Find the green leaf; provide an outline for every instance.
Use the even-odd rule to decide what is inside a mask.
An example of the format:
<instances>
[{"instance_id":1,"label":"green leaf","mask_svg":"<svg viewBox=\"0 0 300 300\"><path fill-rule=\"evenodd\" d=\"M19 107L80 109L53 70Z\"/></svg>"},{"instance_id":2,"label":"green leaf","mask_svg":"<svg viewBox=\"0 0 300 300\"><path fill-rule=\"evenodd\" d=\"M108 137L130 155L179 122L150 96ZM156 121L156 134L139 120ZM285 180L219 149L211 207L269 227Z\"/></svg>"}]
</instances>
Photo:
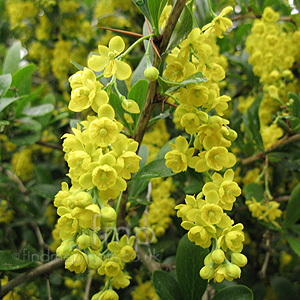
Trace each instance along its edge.
<instances>
[{"instance_id":1,"label":"green leaf","mask_svg":"<svg viewBox=\"0 0 300 300\"><path fill-rule=\"evenodd\" d=\"M271 285L273 288L275 293L278 300L291 300L291 299L295 300L299 300L300 298L294 286L290 281L285 278L276 276L276 277L271 278Z\"/></svg>"},{"instance_id":2,"label":"green leaf","mask_svg":"<svg viewBox=\"0 0 300 300\"><path fill-rule=\"evenodd\" d=\"M140 118L144 105L146 98L148 90L149 84L147 80L143 79L136 82L131 88L128 94L127 98L133 100L138 104L140 109L140 113L138 114L130 114L134 122L135 126L135 131L138 125Z\"/></svg>"},{"instance_id":3,"label":"green leaf","mask_svg":"<svg viewBox=\"0 0 300 300\"><path fill-rule=\"evenodd\" d=\"M14 144L18 146L31 145L36 143L40 138L40 134L36 132L32 132L25 134L23 133L15 135L9 139Z\"/></svg>"},{"instance_id":4,"label":"green leaf","mask_svg":"<svg viewBox=\"0 0 300 300\"><path fill-rule=\"evenodd\" d=\"M165 111L166 112L161 113L154 117L150 119L150 120L147 126L148 128L150 127L158 121L162 119L168 118L171 114L170 115L170 111L169 109Z\"/></svg>"},{"instance_id":5,"label":"green leaf","mask_svg":"<svg viewBox=\"0 0 300 300\"><path fill-rule=\"evenodd\" d=\"M289 244L295 253L299 256L300 256L300 241L289 235L285 235L286 238Z\"/></svg>"},{"instance_id":6,"label":"green leaf","mask_svg":"<svg viewBox=\"0 0 300 300\"><path fill-rule=\"evenodd\" d=\"M21 256L18 252L14 252L9 250L0 250L0 271L10 271L17 270L25 268L29 268L38 266L37 262L33 261L28 261L21 259L22 255Z\"/></svg>"},{"instance_id":7,"label":"green leaf","mask_svg":"<svg viewBox=\"0 0 300 300\"><path fill-rule=\"evenodd\" d=\"M289 227L293 224L297 222L300 218L300 207L299 203L300 193L300 183L298 183L295 187L292 192L289 200L287 205L285 217L284 221L284 225L285 227Z\"/></svg>"},{"instance_id":8,"label":"green leaf","mask_svg":"<svg viewBox=\"0 0 300 300\"><path fill-rule=\"evenodd\" d=\"M161 77L158 77L158 82L162 90L162 93L166 92L170 93L175 91L181 88L182 87L184 87L189 84L196 84L204 82L208 81L207 80L207 79L203 74L202 72L197 72L181 82L176 82L170 81Z\"/></svg>"},{"instance_id":9,"label":"green leaf","mask_svg":"<svg viewBox=\"0 0 300 300\"><path fill-rule=\"evenodd\" d=\"M182 12L175 27L170 39L166 52L169 52L173 50L181 41L185 39L192 29L193 27L193 18L191 13L188 7L185 6L185 7Z\"/></svg>"},{"instance_id":10,"label":"green leaf","mask_svg":"<svg viewBox=\"0 0 300 300\"><path fill-rule=\"evenodd\" d=\"M165 164L165 159L159 159L151 162L137 172L137 174L131 179L134 180L138 180L142 179L144 180L159 177L167 177L176 175L178 173L173 173L171 169L167 168Z\"/></svg>"},{"instance_id":11,"label":"green leaf","mask_svg":"<svg viewBox=\"0 0 300 300\"><path fill-rule=\"evenodd\" d=\"M159 19L162 12L164 8L168 1L169 0L149 0L148 3L148 5L151 17L153 22L152 25L154 33L157 35L159 34Z\"/></svg>"},{"instance_id":12,"label":"green leaf","mask_svg":"<svg viewBox=\"0 0 300 300\"><path fill-rule=\"evenodd\" d=\"M116 114L121 121L124 126L131 132L131 128L129 124L127 122L124 116L124 110L121 104L121 102L119 98L115 93L111 93L111 94L109 97L109 102L115 110Z\"/></svg>"},{"instance_id":13,"label":"green leaf","mask_svg":"<svg viewBox=\"0 0 300 300\"><path fill-rule=\"evenodd\" d=\"M245 130L245 136L246 138L249 142L254 141L259 150L264 151L264 147L262 138L260 132L260 124L259 115L258 113L260 104L263 98L263 93L257 97L253 103L248 109L246 113L244 114L243 119L244 126Z\"/></svg>"},{"instance_id":14,"label":"green leaf","mask_svg":"<svg viewBox=\"0 0 300 300\"><path fill-rule=\"evenodd\" d=\"M28 117L24 117L24 118L17 119L19 120L17 121L21 123L17 128L23 131L27 131L40 132L42 129L42 127L40 123L39 122Z\"/></svg>"},{"instance_id":15,"label":"green leaf","mask_svg":"<svg viewBox=\"0 0 300 300\"><path fill-rule=\"evenodd\" d=\"M40 184L33 186L31 190L33 191L32 192L44 198L53 199L54 197L60 189L60 187L56 185L50 184Z\"/></svg>"},{"instance_id":16,"label":"green leaf","mask_svg":"<svg viewBox=\"0 0 300 300\"><path fill-rule=\"evenodd\" d=\"M214 297L213 300L233 300L231 299L238 300L252 300L253 298L253 294L251 290L247 287L242 285L237 285L233 286L230 286L220 290Z\"/></svg>"},{"instance_id":17,"label":"green leaf","mask_svg":"<svg viewBox=\"0 0 300 300\"><path fill-rule=\"evenodd\" d=\"M14 74L18 69L20 60L21 42L19 41L15 43L14 43L10 49L8 51L6 56L4 60L3 67L3 74L7 74L9 73Z\"/></svg>"},{"instance_id":18,"label":"green leaf","mask_svg":"<svg viewBox=\"0 0 300 300\"><path fill-rule=\"evenodd\" d=\"M8 106L12 103L19 99L18 97L14 98L4 98L0 99L0 112L1 112Z\"/></svg>"},{"instance_id":19,"label":"green leaf","mask_svg":"<svg viewBox=\"0 0 300 300\"><path fill-rule=\"evenodd\" d=\"M153 27L153 22L150 12L148 4L148 0L133 0L133 2L139 9L142 13L148 20ZM149 0L151 1L153 0Z\"/></svg>"},{"instance_id":20,"label":"green leaf","mask_svg":"<svg viewBox=\"0 0 300 300\"><path fill-rule=\"evenodd\" d=\"M262 201L260 200L264 199L264 189L259 185L255 183L250 183L244 187L244 192L247 200L251 200L253 196L254 197L256 201Z\"/></svg>"},{"instance_id":21,"label":"green leaf","mask_svg":"<svg viewBox=\"0 0 300 300\"><path fill-rule=\"evenodd\" d=\"M189 240L186 233L181 240L178 247L176 257L176 269L179 286L185 300L200 300L205 291L207 286L207 280L202 279L199 274L200 270L204 265L204 258L208 253L208 249L204 249L196 245Z\"/></svg>"},{"instance_id":22,"label":"green leaf","mask_svg":"<svg viewBox=\"0 0 300 300\"><path fill-rule=\"evenodd\" d=\"M157 270L153 272L152 280L153 284L156 291L156 292L162 300L181 300L182 296L177 282L171 275L166 272L162 270Z\"/></svg>"},{"instance_id":23,"label":"green leaf","mask_svg":"<svg viewBox=\"0 0 300 300\"><path fill-rule=\"evenodd\" d=\"M295 94L289 92L288 95L289 99L293 99L294 102L293 103L290 107L291 109L292 115L298 118L300 118L300 101L299 97Z\"/></svg>"},{"instance_id":24,"label":"green leaf","mask_svg":"<svg viewBox=\"0 0 300 300\"><path fill-rule=\"evenodd\" d=\"M27 94L29 94L31 90L31 76L35 69L35 65L34 64L30 64L26 66L17 71L12 77L12 81L11 86L12 87L16 89L19 96ZM10 90L7 94L7 96L11 97L14 95L14 91Z\"/></svg>"},{"instance_id":25,"label":"green leaf","mask_svg":"<svg viewBox=\"0 0 300 300\"><path fill-rule=\"evenodd\" d=\"M0 99L3 98L9 88L11 84L12 80L11 74L7 74L3 75L0 75Z\"/></svg>"},{"instance_id":26,"label":"green leaf","mask_svg":"<svg viewBox=\"0 0 300 300\"><path fill-rule=\"evenodd\" d=\"M71 64L73 64L76 68L77 69L79 70L77 71L83 71L84 69L84 67L76 62L72 60L70 60Z\"/></svg>"},{"instance_id":27,"label":"green leaf","mask_svg":"<svg viewBox=\"0 0 300 300\"><path fill-rule=\"evenodd\" d=\"M25 115L34 117L41 116L45 115L53 111L54 109L54 108L53 104L42 104L37 106L26 108L23 111L23 112Z\"/></svg>"},{"instance_id":28,"label":"green leaf","mask_svg":"<svg viewBox=\"0 0 300 300\"><path fill-rule=\"evenodd\" d=\"M171 151L172 151L170 144L171 143L175 143L176 138L172 138L174 139L169 140L159 151L155 157L154 160L160 159L164 158L167 153Z\"/></svg>"}]
</instances>

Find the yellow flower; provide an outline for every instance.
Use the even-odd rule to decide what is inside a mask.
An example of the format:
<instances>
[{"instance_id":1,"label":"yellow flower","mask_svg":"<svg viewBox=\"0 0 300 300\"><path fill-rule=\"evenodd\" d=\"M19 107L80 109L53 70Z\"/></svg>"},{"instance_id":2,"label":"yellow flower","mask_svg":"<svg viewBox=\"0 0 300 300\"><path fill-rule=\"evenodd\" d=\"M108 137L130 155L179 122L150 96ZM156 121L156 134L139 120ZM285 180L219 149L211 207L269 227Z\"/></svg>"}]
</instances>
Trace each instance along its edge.
<instances>
[{"instance_id":1,"label":"yellow flower","mask_svg":"<svg viewBox=\"0 0 300 300\"><path fill-rule=\"evenodd\" d=\"M203 248L208 248L211 244L211 238L215 236L214 235L215 228L211 226L195 226L191 228L188 233L188 237L190 241L195 242L195 244L200 246Z\"/></svg>"},{"instance_id":2,"label":"yellow flower","mask_svg":"<svg viewBox=\"0 0 300 300\"><path fill-rule=\"evenodd\" d=\"M89 228L93 227L100 228L100 210L99 206L95 204L92 204L84 208L77 207L72 210L72 215L78 219L79 225L83 228Z\"/></svg>"},{"instance_id":3,"label":"yellow flower","mask_svg":"<svg viewBox=\"0 0 300 300\"><path fill-rule=\"evenodd\" d=\"M58 219L58 226L60 237L63 240L65 240L73 238L77 232L78 228L78 220L71 215L71 213L66 213Z\"/></svg>"},{"instance_id":4,"label":"yellow flower","mask_svg":"<svg viewBox=\"0 0 300 300\"><path fill-rule=\"evenodd\" d=\"M209 225L217 224L218 223L221 221L223 213L223 211L221 207L215 204L206 203L201 209L201 214L200 214L203 221Z\"/></svg>"},{"instance_id":5,"label":"yellow flower","mask_svg":"<svg viewBox=\"0 0 300 300\"><path fill-rule=\"evenodd\" d=\"M202 31L206 31L204 30L209 29L208 33L211 30L213 30L219 38L223 38L223 34L227 31L228 28L232 26L232 21L228 18L223 17L234 9L230 6L225 8L221 11L220 15L215 17L212 22L206 25L202 28Z\"/></svg>"},{"instance_id":6,"label":"yellow flower","mask_svg":"<svg viewBox=\"0 0 300 300\"><path fill-rule=\"evenodd\" d=\"M235 252L241 252L243 248L243 242L245 239L244 233L242 232L243 228L243 224L239 223L231 227L224 229L222 236L218 239L217 244L218 248L222 248L226 252L227 248Z\"/></svg>"},{"instance_id":7,"label":"yellow flower","mask_svg":"<svg viewBox=\"0 0 300 300\"><path fill-rule=\"evenodd\" d=\"M65 262L65 267L71 271L73 271L77 274L80 273L84 273L86 269L87 265L87 255L79 250L77 249L75 249L71 255L72 256L69 256Z\"/></svg>"},{"instance_id":8,"label":"yellow flower","mask_svg":"<svg viewBox=\"0 0 300 300\"><path fill-rule=\"evenodd\" d=\"M224 147L213 147L208 151L206 152L205 157L206 163L209 168L219 171L224 167L229 168L227 167L231 167L236 163L236 159L233 153L228 153L228 150Z\"/></svg>"},{"instance_id":9,"label":"yellow flower","mask_svg":"<svg viewBox=\"0 0 300 300\"><path fill-rule=\"evenodd\" d=\"M124 80L128 78L131 74L131 70L130 66L126 63L115 58L125 49L125 44L122 38L118 36L111 38L108 47L101 45L98 46L98 49L100 56L93 55L89 58L88 63L89 68L95 71L99 72L104 69L104 77L109 77L114 75L120 80Z\"/></svg>"},{"instance_id":10,"label":"yellow flower","mask_svg":"<svg viewBox=\"0 0 300 300\"><path fill-rule=\"evenodd\" d=\"M96 113L100 106L104 104L108 103L108 96L106 92L102 90L102 86L100 82L96 81L96 77L93 71L89 70L88 68L84 68L84 70L76 73L69 78L69 80L72 90L71 95L71 99L68 108L73 111L79 112L90 107L91 106Z\"/></svg>"}]
</instances>

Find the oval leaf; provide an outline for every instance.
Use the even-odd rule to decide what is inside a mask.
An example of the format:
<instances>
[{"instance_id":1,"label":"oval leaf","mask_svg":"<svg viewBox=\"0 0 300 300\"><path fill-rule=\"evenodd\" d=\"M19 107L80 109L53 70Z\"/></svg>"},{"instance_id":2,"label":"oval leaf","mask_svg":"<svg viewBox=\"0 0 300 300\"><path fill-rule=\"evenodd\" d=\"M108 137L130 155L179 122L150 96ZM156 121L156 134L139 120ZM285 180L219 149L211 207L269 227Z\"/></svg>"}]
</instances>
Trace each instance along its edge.
<instances>
[{"instance_id":1,"label":"oval leaf","mask_svg":"<svg viewBox=\"0 0 300 300\"><path fill-rule=\"evenodd\" d=\"M285 227L288 227L298 221L300 217L300 208L299 204L300 190L300 183L298 183L292 192L286 209L286 213L285 217L284 222Z\"/></svg>"},{"instance_id":2,"label":"oval leaf","mask_svg":"<svg viewBox=\"0 0 300 300\"><path fill-rule=\"evenodd\" d=\"M187 234L181 239L178 247L176 257L176 268L178 281L180 289L183 295L185 300L199 300L202 296L206 289L207 285L207 280L204 280L201 278L199 273L204 264L204 257L208 254L208 250L196 245L189 240Z\"/></svg>"},{"instance_id":3,"label":"oval leaf","mask_svg":"<svg viewBox=\"0 0 300 300\"><path fill-rule=\"evenodd\" d=\"M9 271L21 269L25 268L34 267L38 265L36 262L32 261L26 261L22 259L21 260L21 255L19 253L8 250L0 250L0 271Z\"/></svg>"},{"instance_id":4,"label":"oval leaf","mask_svg":"<svg viewBox=\"0 0 300 300\"><path fill-rule=\"evenodd\" d=\"M51 104L41 104L43 105L33 106L35 107L25 108L23 111L23 112L25 115L34 117L38 116L42 116L49 113L54 110L54 106Z\"/></svg>"},{"instance_id":5,"label":"oval leaf","mask_svg":"<svg viewBox=\"0 0 300 300\"><path fill-rule=\"evenodd\" d=\"M177 281L169 274L166 272L162 270L156 270L153 274L152 278L153 284L157 293L162 300L181 300L182 298L181 292L180 292Z\"/></svg>"},{"instance_id":6,"label":"oval leaf","mask_svg":"<svg viewBox=\"0 0 300 300\"><path fill-rule=\"evenodd\" d=\"M223 289L218 292L217 293L214 297L213 300L233 300L231 299L238 300L252 300L253 298L253 294L251 290L247 287L242 285L237 285L233 286L230 286Z\"/></svg>"},{"instance_id":7,"label":"oval leaf","mask_svg":"<svg viewBox=\"0 0 300 300\"><path fill-rule=\"evenodd\" d=\"M6 74L4 75L0 75L0 100L5 95L11 84L12 80L11 74ZM1 104L2 100L0 103Z\"/></svg>"}]
</instances>

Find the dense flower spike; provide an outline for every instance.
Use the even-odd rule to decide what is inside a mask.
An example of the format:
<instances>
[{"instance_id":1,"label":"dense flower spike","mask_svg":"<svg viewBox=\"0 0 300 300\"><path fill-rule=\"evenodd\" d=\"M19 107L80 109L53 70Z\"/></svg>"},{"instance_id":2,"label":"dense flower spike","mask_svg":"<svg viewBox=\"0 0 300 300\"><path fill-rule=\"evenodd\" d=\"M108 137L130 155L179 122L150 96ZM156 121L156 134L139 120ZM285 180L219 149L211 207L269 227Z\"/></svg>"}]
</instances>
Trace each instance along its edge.
<instances>
[{"instance_id":1,"label":"dense flower spike","mask_svg":"<svg viewBox=\"0 0 300 300\"><path fill-rule=\"evenodd\" d=\"M174 49L168 56L166 60L167 65L163 75L172 81L182 81L191 75L201 71L208 80L197 84L188 84L172 95L180 102L176 109L174 121L182 127L191 137L191 141L194 140L194 147L190 147L190 143L182 136L177 137L174 144L170 144L172 150L165 155L166 165L177 173L187 171L188 166L198 172L207 172L216 171L221 172L225 169L234 167L237 158L228 149L237 136L236 132L228 127L229 122L221 117L227 109L230 97L220 94L218 83L225 78L225 72L222 66L215 40L214 33L221 39L225 32L233 23L223 16L231 11L233 7L227 7L209 24L203 27L204 33L197 28L193 29L185 40L180 43L178 48ZM200 276L209 280L213 278L219 283L224 279L232 280L239 277L241 272L238 265L229 262L226 258L230 251L241 252L244 239L241 224L233 225L233 221L223 210L231 210L236 199L241 194L241 190L234 180L234 173L233 169L228 169L224 174L215 172L205 184L201 193L196 196L186 195L185 204L180 204L175 207L178 211L177 215L183 219L182 227L189 230L188 235L189 239L204 248L212 247L212 260L201 269Z\"/></svg>"}]
</instances>

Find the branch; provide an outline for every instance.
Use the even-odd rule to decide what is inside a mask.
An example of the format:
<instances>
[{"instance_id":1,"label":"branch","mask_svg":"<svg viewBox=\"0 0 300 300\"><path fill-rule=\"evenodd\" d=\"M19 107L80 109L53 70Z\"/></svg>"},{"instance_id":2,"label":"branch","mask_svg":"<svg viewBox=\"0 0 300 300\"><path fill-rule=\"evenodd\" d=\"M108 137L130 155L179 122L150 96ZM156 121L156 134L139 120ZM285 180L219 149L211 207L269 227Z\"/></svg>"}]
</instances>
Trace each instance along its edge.
<instances>
[{"instance_id":1,"label":"branch","mask_svg":"<svg viewBox=\"0 0 300 300\"><path fill-rule=\"evenodd\" d=\"M270 147L265 150L265 152L260 152L252 156L241 160L241 165L246 165L256 161L263 158L265 154L272 152L278 148L282 147L287 144L295 141L300 140L300 134L296 134L292 136L289 136L291 137L286 136L281 139L276 143Z\"/></svg>"},{"instance_id":2,"label":"branch","mask_svg":"<svg viewBox=\"0 0 300 300\"><path fill-rule=\"evenodd\" d=\"M153 273L155 270L162 269L163 265L156 261L145 252L141 247L137 246L137 251L136 251L140 260L145 266L149 271L151 273Z\"/></svg>"},{"instance_id":3,"label":"branch","mask_svg":"<svg viewBox=\"0 0 300 300\"><path fill-rule=\"evenodd\" d=\"M84 300L88 300L89 298L90 290L93 278L93 273L90 273L88 276L88 277L85 289Z\"/></svg>"},{"instance_id":4,"label":"branch","mask_svg":"<svg viewBox=\"0 0 300 300\"><path fill-rule=\"evenodd\" d=\"M34 278L51 272L57 269L63 265L64 264L64 260L59 258L47 263L42 265L32 270L27 273L22 274L15 278L10 281L2 287L0 292L0 296L4 296L14 288L19 285L25 282Z\"/></svg>"},{"instance_id":5,"label":"branch","mask_svg":"<svg viewBox=\"0 0 300 300\"><path fill-rule=\"evenodd\" d=\"M36 142L36 144L47 147L54 149L61 150L62 152L62 146L55 144L47 142L44 142L40 140Z\"/></svg>"}]
</instances>

